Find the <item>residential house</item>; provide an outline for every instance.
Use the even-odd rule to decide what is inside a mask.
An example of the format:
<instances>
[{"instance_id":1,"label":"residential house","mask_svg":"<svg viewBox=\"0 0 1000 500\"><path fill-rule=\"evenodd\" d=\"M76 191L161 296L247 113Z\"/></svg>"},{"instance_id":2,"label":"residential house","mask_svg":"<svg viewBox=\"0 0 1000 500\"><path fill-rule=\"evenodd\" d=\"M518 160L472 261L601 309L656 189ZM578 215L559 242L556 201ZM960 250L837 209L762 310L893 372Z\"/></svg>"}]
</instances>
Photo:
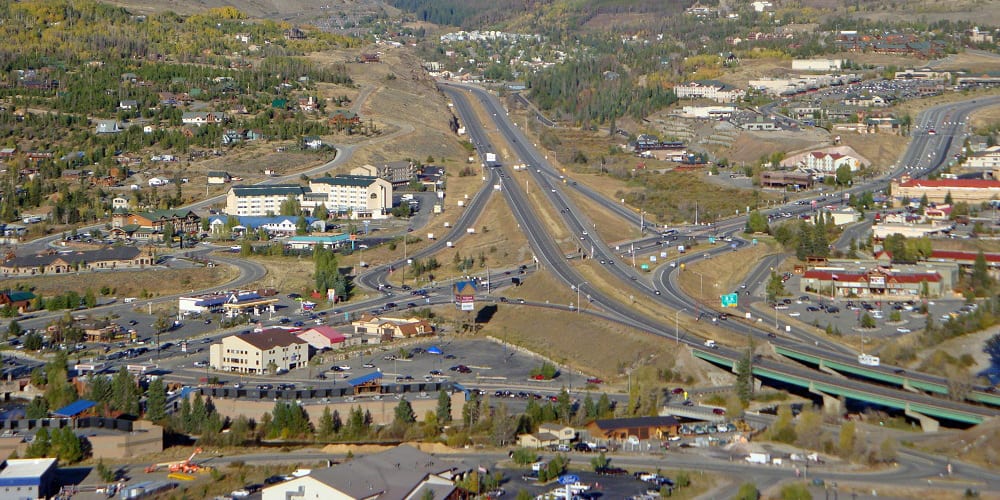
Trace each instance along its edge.
<instances>
[{"instance_id":1,"label":"residential house","mask_svg":"<svg viewBox=\"0 0 1000 500\"><path fill-rule=\"evenodd\" d=\"M461 462L441 459L408 445L401 445L386 451L372 454L361 454L353 459L331 467L314 469L307 475L265 487L262 494L263 500L286 500L290 498L327 499L415 499L430 498L446 500L457 500L468 497L466 493L456 487L456 483L464 479L474 468Z\"/></svg>"},{"instance_id":2,"label":"residential house","mask_svg":"<svg viewBox=\"0 0 1000 500\"><path fill-rule=\"evenodd\" d=\"M305 365L309 358L309 344L292 333L282 329L268 329L264 331L224 337L220 343L213 344L210 348L210 366L214 369L223 371L254 374L272 373L277 370L291 370Z\"/></svg>"},{"instance_id":3,"label":"residential house","mask_svg":"<svg viewBox=\"0 0 1000 500\"><path fill-rule=\"evenodd\" d=\"M321 149L324 145L322 139L317 136L307 136L302 138L302 142L303 146L309 149Z\"/></svg>"},{"instance_id":4,"label":"residential house","mask_svg":"<svg viewBox=\"0 0 1000 500\"><path fill-rule=\"evenodd\" d=\"M228 120L224 113L216 112L184 112L182 115L182 124L187 125L200 126L212 124L219 124L224 123Z\"/></svg>"},{"instance_id":5,"label":"residential house","mask_svg":"<svg viewBox=\"0 0 1000 500\"><path fill-rule=\"evenodd\" d=\"M128 100L121 100L119 104L119 110L126 110L130 111L138 109L138 101L133 99Z\"/></svg>"},{"instance_id":6,"label":"residential house","mask_svg":"<svg viewBox=\"0 0 1000 500\"><path fill-rule=\"evenodd\" d=\"M596 420L590 423L586 427L592 437L596 439L618 441L624 441L633 436L642 440L660 440L677 434L680 424L674 416L656 416L654 417L640 417Z\"/></svg>"},{"instance_id":7,"label":"residential house","mask_svg":"<svg viewBox=\"0 0 1000 500\"><path fill-rule=\"evenodd\" d=\"M41 274L59 274L80 271L124 269L138 268L153 265L155 260L150 253L134 247L113 247L99 250L79 251L66 251L60 252L50 251L38 254L18 257L9 257L0 264L0 273L6 276L27 276Z\"/></svg>"},{"instance_id":8,"label":"residential house","mask_svg":"<svg viewBox=\"0 0 1000 500\"><path fill-rule=\"evenodd\" d=\"M121 128L116 120L98 120L95 129L95 134L116 134L121 132L124 128Z\"/></svg>"},{"instance_id":9,"label":"residential house","mask_svg":"<svg viewBox=\"0 0 1000 500\"><path fill-rule=\"evenodd\" d=\"M400 318L392 318L375 316L365 313L351 323L355 334L376 335L386 340L390 340L394 338L409 338L414 336L429 335L434 334L434 327L427 321L418 317Z\"/></svg>"},{"instance_id":10,"label":"residential house","mask_svg":"<svg viewBox=\"0 0 1000 500\"><path fill-rule=\"evenodd\" d=\"M336 349L343 347L347 345L347 336L332 327L324 325L319 325L305 330L298 333L298 337L306 342L313 348L317 350Z\"/></svg>"},{"instance_id":11,"label":"residential house","mask_svg":"<svg viewBox=\"0 0 1000 500\"><path fill-rule=\"evenodd\" d=\"M317 101L315 97L311 95L305 98L299 98L297 102L300 110L305 112L309 112L314 111L317 105Z\"/></svg>"},{"instance_id":12,"label":"residential house","mask_svg":"<svg viewBox=\"0 0 1000 500\"><path fill-rule=\"evenodd\" d=\"M347 109L340 108L335 110L330 116L328 120L331 126L335 127L338 130L343 130L350 127L360 125L361 119L359 115Z\"/></svg>"}]
</instances>

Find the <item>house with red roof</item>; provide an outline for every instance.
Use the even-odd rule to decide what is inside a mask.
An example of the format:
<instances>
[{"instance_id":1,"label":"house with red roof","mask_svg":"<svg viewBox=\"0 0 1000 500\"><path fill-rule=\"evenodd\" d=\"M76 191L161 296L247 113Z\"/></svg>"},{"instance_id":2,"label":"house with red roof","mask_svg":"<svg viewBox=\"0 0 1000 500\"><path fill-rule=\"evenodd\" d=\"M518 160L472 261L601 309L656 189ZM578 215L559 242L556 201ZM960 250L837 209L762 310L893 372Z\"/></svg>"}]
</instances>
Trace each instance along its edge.
<instances>
[{"instance_id":1,"label":"house with red roof","mask_svg":"<svg viewBox=\"0 0 1000 500\"><path fill-rule=\"evenodd\" d=\"M306 342L312 347L317 350L332 349L336 349L347 346L348 337L334 328L326 325L322 325L304 330L297 335L300 339Z\"/></svg>"}]
</instances>

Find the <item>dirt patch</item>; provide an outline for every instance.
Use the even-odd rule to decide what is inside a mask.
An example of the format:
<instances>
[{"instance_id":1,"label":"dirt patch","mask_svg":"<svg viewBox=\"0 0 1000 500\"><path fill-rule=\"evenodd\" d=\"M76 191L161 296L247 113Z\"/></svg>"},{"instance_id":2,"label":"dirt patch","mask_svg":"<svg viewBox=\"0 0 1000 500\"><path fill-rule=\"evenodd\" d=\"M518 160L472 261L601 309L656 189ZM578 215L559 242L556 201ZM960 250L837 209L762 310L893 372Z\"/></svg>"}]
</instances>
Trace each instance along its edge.
<instances>
[{"instance_id":1,"label":"dirt patch","mask_svg":"<svg viewBox=\"0 0 1000 500\"><path fill-rule=\"evenodd\" d=\"M830 144L831 140L828 134L821 129L810 129L801 133L783 132L761 132L739 133L730 147L712 152L729 159L731 165L756 164L761 158L777 152L788 152L813 147L822 147Z\"/></svg>"},{"instance_id":2,"label":"dirt patch","mask_svg":"<svg viewBox=\"0 0 1000 500\"><path fill-rule=\"evenodd\" d=\"M843 144L851 147L861 155L869 160L874 167L881 168L895 164L906 148L910 138L887 134L842 134L841 139Z\"/></svg>"}]
</instances>

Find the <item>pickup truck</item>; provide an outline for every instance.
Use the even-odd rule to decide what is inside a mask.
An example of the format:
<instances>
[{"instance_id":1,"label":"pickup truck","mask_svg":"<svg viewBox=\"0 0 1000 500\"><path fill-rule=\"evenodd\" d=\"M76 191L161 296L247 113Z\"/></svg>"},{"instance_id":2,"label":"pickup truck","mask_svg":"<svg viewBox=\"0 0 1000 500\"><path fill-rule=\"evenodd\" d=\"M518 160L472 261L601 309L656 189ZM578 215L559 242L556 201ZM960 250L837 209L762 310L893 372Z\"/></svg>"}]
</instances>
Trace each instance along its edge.
<instances>
[{"instance_id":1,"label":"pickup truck","mask_svg":"<svg viewBox=\"0 0 1000 500\"><path fill-rule=\"evenodd\" d=\"M714 349L719 348L714 340L707 340L703 343L705 347Z\"/></svg>"}]
</instances>

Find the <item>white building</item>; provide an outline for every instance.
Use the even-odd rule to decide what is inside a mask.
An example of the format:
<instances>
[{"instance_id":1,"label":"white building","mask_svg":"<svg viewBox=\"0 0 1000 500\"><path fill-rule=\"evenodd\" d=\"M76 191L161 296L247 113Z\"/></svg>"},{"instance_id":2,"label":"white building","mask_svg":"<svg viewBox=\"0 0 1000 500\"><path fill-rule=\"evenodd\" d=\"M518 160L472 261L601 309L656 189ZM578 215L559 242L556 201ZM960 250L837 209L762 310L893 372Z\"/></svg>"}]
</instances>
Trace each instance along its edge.
<instances>
[{"instance_id":1,"label":"white building","mask_svg":"<svg viewBox=\"0 0 1000 500\"><path fill-rule=\"evenodd\" d=\"M681 116L688 118L711 119L715 119L730 118L737 108L734 106L682 106Z\"/></svg>"},{"instance_id":2,"label":"white building","mask_svg":"<svg viewBox=\"0 0 1000 500\"><path fill-rule=\"evenodd\" d=\"M276 184L272 185L242 186L233 186L227 196L226 213L230 215L245 216L272 216L280 213L281 204L291 197L297 200L301 201L306 190L303 186L291 184Z\"/></svg>"},{"instance_id":3,"label":"white building","mask_svg":"<svg viewBox=\"0 0 1000 500\"><path fill-rule=\"evenodd\" d=\"M281 205L290 198L298 201L304 213L309 214L314 212L320 205L324 205L330 213L354 219L385 219L391 215L393 187L391 183L381 178L366 176L338 175L331 177L324 177L310 180L308 187L297 185L277 185L235 186L228 192L226 213L230 215L245 216L272 216L280 213Z\"/></svg>"},{"instance_id":4,"label":"white building","mask_svg":"<svg viewBox=\"0 0 1000 500\"><path fill-rule=\"evenodd\" d=\"M996 169L1000 169L1000 146L992 146L978 153L973 154L967 158L963 165L964 167L971 168Z\"/></svg>"},{"instance_id":5,"label":"white building","mask_svg":"<svg viewBox=\"0 0 1000 500\"><path fill-rule=\"evenodd\" d=\"M239 335L231 335L222 339L221 343L213 344L210 349L210 368L223 371L258 374L268 373L272 370L290 370L304 366L308 362L309 344L288 331L280 329L268 329L263 331Z\"/></svg>"},{"instance_id":6,"label":"white building","mask_svg":"<svg viewBox=\"0 0 1000 500\"><path fill-rule=\"evenodd\" d=\"M674 87L674 91L678 98L688 98L692 99L699 98L713 100L720 103L731 102L735 102L745 95L745 90L728 87L724 84L720 82L710 81L703 81L699 82L692 82L684 84L679 84Z\"/></svg>"},{"instance_id":7,"label":"white building","mask_svg":"<svg viewBox=\"0 0 1000 500\"><path fill-rule=\"evenodd\" d=\"M852 172L857 171L860 167L860 161L856 158L846 155L838 153L830 153L817 151L811 153L805 157L805 167L818 172L830 173L834 173L842 166L847 165Z\"/></svg>"},{"instance_id":8,"label":"white building","mask_svg":"<svg viewBox=\"0 0 1000 500\"><path fill-rule=\"evenodd\" d=\"M391 183L381 178L370 176L339 175L335 176L311 179L309 183L309 193L304 196L302 208L310 211L323 203L330 213L357 219L381 219L388 218L392 209L393 187Z\"/></svg>"},{"instance_id":9,"label":"white building","mask_svg":"<svg viewBox=\"0 0 1000 500\"><path fill-rule=\"evenodd\" d=\"M843 64L843 59L793 59L791 69L795 71L818 71L823 72L836 71L841 69Z\"/></svg>"}]
</instances>

